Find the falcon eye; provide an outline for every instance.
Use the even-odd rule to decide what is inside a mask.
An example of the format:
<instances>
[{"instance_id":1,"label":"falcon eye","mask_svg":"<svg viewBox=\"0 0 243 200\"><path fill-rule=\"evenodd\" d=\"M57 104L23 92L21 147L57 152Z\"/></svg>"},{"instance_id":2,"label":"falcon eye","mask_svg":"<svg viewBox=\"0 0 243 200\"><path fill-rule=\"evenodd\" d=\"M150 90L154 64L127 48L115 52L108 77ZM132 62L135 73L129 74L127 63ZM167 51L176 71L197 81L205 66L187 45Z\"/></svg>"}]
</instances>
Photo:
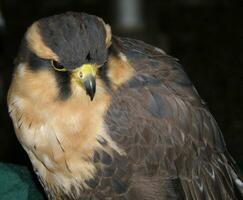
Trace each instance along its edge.
<instances>
[{"instance_id":1,"label":"falcon eye","mask_svg":"<svg viewBox=\"0 0 243 200\"><path fill-rule=\"evenodd\" d=\"M51 60L52 67L56 70L59 71L66 71L66 68L56 61L55 60Z\"/></svg>"}]
</instances>

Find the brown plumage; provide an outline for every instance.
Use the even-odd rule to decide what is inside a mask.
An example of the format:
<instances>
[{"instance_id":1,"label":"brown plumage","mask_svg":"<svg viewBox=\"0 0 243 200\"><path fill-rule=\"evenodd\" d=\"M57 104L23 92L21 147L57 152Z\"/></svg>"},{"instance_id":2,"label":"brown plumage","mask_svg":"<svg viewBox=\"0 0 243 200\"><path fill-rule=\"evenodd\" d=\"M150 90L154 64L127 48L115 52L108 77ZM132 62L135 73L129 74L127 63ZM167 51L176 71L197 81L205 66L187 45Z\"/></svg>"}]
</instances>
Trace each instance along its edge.
<instances>
[{"instance_id":1,"label":"brown plumage","mask_svg":"<svg viewBox=\"0 0 243 200\"><path fill-rule=\"evenodd\" d=\"M81 13L67 13L40 20L32 25L28 30L22 43L16 63L16 67L8 96L8 103L11 117L19 140L28 154L35 170L49 199L85 199L99 200L107 199L122 200L203 199L240 199L243 191L243 184L239 170L227 150L221 133L216 122L185 73L183 69L176 60L157 48L136 40L111 36L110 27L97 17Z\"/></svg>"}]
</instances>

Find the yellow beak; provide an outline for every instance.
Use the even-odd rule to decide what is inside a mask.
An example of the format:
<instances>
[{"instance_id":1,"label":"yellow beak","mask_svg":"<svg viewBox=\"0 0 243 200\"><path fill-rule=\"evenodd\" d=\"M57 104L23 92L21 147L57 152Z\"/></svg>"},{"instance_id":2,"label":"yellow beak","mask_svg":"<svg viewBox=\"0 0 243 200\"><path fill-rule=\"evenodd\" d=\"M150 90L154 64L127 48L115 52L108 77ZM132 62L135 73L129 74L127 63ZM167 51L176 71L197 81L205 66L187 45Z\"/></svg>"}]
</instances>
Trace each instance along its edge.
<instances>
[{"instance_id":1,"label":"yellow beak","mask_svg":"<svg viewBox=\"0 0 243 200\"><path fill-rule=\"evenodd\" d=\"M80 67L75 69L73 72L74 79L81 83L84 88L85 88L87 95L89 95L91 100L92 101L94 97L96 90L96 78L97 66L95 65L89 64L85 64Z\"/></svg>"}]
</instances>

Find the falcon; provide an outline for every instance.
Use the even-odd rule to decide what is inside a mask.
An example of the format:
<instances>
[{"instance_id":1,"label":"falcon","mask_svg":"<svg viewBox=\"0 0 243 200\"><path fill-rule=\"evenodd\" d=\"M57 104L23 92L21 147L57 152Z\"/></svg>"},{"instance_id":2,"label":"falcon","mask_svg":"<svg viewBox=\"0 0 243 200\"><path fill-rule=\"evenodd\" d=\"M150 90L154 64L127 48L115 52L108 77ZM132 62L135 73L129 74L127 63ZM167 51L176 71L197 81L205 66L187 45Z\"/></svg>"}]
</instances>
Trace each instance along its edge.
<instances>
[{"instance_id":1,"label":"falcon","mask_svg":"<svg viewBox=\"0 0 243 200\"><path fill-rule=\"evenodd\" d=\"M206 200L231 200L241 198L243 193L243 186L242 177L235 162L228 152L221 132L215 120L177 60L171 57L161 50L138 40L113 36L110 27L100 18L84 13L67 12L62 14L40 19L29 27L24 37L15 62L15 68L10 88L8 94L8 106L17 137L28 155L35 171L44 189L48 199L69 200L161 200L171 199Z\"/></svg>"}]
</instances>

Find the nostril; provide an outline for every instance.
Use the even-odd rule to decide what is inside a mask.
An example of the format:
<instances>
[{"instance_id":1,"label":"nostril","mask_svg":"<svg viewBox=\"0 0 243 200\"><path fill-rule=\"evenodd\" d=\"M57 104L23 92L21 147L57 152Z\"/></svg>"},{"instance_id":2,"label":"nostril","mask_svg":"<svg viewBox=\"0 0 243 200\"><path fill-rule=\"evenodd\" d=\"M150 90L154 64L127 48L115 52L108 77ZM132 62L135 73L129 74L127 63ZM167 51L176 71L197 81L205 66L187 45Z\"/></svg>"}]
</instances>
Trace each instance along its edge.
<instances>
[{"instance_id":1,"label":"nostril","mask_svg":"<svg viewBox=\"0 0 243 200\"><path fill-rule=\"evenodd\" d=\"M83 76L82 72L79 72L79 77L82 78Z\"/></svg>"}]
</instances>

